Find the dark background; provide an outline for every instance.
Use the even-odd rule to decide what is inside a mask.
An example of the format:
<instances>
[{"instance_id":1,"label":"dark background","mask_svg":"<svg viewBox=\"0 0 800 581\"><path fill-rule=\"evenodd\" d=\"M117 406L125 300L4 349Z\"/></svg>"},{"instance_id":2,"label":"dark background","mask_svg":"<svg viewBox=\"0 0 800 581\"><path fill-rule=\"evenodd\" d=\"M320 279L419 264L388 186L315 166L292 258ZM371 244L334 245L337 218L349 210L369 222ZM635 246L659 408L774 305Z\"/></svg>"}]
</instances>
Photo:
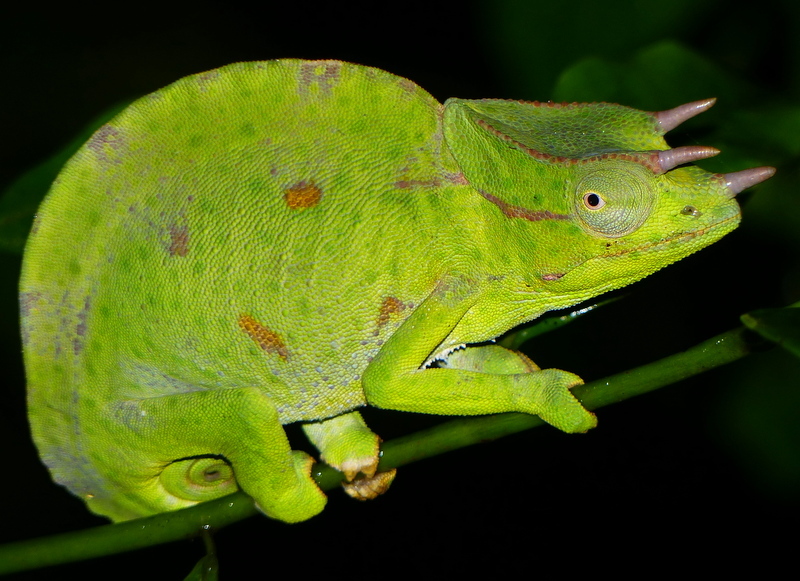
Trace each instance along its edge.
<instances>
[{"instance_id":1,"label":"dark background","mask_svg":"<svg viewBox=\"0 0 800 581\"><path fill-rule=\"evenodd\" d=\"M0 188L57 151L106 108L157 89L181 77L237 61L290 57L339 59L379 67L414 80L438 98L610 99L652 111L715 95L721 99L715 109L671 135L672 145L701 144L722 148L723 156L700 165L719 172L766 164L778 166L778 178L742 197L744 225L718 244L622 292L624 298L563 329L529 343L529 351L540 366L567 368L590 381L667 356L739 324L738 315L757 308L780 307L800 299L798 156L800 149L800 12L790 0L766 0L745 12L720 1L569 3L499 0L492 2L329 3L325 5L261 2L256 6L202 0L188 5L130 3L105 11L38 5L0 9L0 130ZM288 565L298 575L337 573L354 576L460 573L537 575L554 567L569 576L610 567L648 573L669 564L713 567L716 572L751 561L767 567L784 559L798 516L800 476L800 364L781 349L772 349L674 386L599 411L600 426L586 436L568 436L546 427L403 467L390 492L374 502L356 503L335 490L324 513L308 522L291 526L256 516L216 535L223 579L275 575ZM75 498L51 483L28 437L15 294L20 258L11 248L0 254L0 345L5 381L0 413L0 448L4 453L0 493L4 516L0 540L17 540L104 524ZM183 579L204 550L195 540L58 568L58 572L91 578ZM442 419L369 409L367 421L387 441ZM24 578L51 578L57 570L28 573Z\"/></svg>"}]
</instances>

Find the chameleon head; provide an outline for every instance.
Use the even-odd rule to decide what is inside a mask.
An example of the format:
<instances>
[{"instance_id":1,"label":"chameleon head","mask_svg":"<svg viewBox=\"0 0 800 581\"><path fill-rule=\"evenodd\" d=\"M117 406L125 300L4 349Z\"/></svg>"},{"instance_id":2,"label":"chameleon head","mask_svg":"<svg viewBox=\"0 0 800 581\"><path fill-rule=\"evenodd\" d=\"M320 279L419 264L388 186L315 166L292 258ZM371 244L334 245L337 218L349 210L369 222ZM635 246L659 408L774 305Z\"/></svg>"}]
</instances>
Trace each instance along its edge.
<instances>
[{"instance_id":1,"label":"chameleon head","mask_svg":"<svg viewBox=\"0 0 800 581\"><path fill-rule=\"evenodd\" d=\"M712 243L734 229L740 221L740 210L734 196L743 190L774 175L774 168L761 167L728 174L712 174L689 163L719 154L716 148L700 146L669 148L663 137L666 132L713 105L714 99L694 102L663 112L651 113L609 103L567 104L489 100L467 101L449 100L445 109L445 138L467 181L498 209L489 212L488 227L505 230L500 239L513 238L523 253L528 288L564 297L565 305L633 282Z\"/></svg>"}]
</instances>

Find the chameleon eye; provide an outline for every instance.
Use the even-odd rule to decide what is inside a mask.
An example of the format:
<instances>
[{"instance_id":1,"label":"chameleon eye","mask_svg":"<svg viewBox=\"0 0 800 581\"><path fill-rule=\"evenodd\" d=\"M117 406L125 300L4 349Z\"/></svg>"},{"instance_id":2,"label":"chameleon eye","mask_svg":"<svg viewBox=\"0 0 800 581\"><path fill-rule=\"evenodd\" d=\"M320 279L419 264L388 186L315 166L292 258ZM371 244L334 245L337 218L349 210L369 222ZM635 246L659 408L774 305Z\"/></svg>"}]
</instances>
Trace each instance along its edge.
<instances>
[{"instance_id":1,"label":"chameleon eye","mask_svg":"<svg viewBox=\"0 0 800 581\"><path fill-rule=\"evenodd\" d=\"M632 232L642 225L650 214L656 198L647 180L647 176L629 169L600 169L586 175L578 182L576 201L576 212L585 229L593 233L610 238L617 238Z\"/></svg>"},{"instance_id":2,"label":"chameleon eye","mask_svg":"<svg viewBox=\"0 0 800 581\"><path fill-rule=\"evenodd\" d=\"M590 191L584 194L583 199L584 205L590 210L597 210L605 206L606 202L597 192Z\"/></svg>"}]
</instances>

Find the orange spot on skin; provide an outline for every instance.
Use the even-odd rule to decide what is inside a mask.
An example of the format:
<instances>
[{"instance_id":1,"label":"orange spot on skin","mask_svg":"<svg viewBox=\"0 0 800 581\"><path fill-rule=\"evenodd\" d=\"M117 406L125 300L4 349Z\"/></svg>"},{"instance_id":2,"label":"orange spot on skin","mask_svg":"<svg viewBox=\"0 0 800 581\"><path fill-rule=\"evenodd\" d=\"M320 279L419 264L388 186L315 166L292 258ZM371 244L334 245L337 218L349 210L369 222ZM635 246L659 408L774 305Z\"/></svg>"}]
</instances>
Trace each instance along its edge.
<instances>
[{"instance_id":1,"label":"orange spot on skin","mask_svg":"<svg viewBox=\"0 0 800 581\"><path fill-rule=\"evenodd\" d=\"M318 204L322 196L322 192L320 188L316 186L313 182L303 180L293 185L284 191L285 201L289 208L299 210L313 207Z\"/></svg>"},{"instance_id":2,"label":"orange spot on skin","mask_svg":"<svg viewBox=\"0 0 800 581\"><path fill-rule=\"evenodd\" d=\"M276 333L260 323L249 315L244 315L239 316L238 325L262 350L269 354L277 354L283 361L287 361L289 356L288 350L280 336Z\"/></svg>"},{"instance_id":3,"label":"orange spot on skin","mask_svg":"<svg viewBox=\"0 0 800 581\"><path fill-rule=\"evenodd\" d=\"M407 308L407 306L395 297L389 296L384 299L380 309L379 315L376 321L376 323L379 328L387 324L390 320L392 316L401 312Z\"/></svg>"},{"instance_id":4,"label":"orange spot on skin","mask_svg":"<svg viewBox=\"0 0 800 581\"><path fill-rule=\"evenodd\" d=\"M169 249L169 254L172 256L186 256L189 249L189 240L188 227L185 225L180 226L172 224L169 228L169 232L171 241Z\"/></svg>"}]
</instances>

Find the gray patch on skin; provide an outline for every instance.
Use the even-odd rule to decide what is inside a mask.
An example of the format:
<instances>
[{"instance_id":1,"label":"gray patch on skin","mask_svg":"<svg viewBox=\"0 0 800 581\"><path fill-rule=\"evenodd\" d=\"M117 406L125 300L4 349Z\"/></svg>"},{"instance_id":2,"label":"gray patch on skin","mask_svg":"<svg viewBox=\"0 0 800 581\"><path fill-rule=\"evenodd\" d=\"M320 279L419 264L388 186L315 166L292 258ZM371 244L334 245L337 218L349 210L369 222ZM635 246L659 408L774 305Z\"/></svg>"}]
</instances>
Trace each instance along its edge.
<instances>
[{"instance_id":1,"label":"gray patch on skin","mask_svg":"<svg viewBox=\"0 0 800 581\"><path fill-rule=\"evenodd\" d=\"M42 218L41 209L39 209L37 214L34 216L31 228L29 235L29 238L35 236L38 232ZM55 187L57 184L57 180L53 183L52 187Z\"/></svg>"},{"instance_id":2,"label":"gray patch on skin","mask_svg":"<svg viewBox=\"0 0 800 581\"><path fill-rule=\"evenodd\" d=\"M139 363L130 363L123 366L123 372L137 387L137 397L155 397L180 393L187 393L204 390L202 388L194 384L172 376L156 368Z\"/></svg>"},{"instance_id":3,"label":"gray patch on skin","mask_svg":"<svg viewBox=\"0 0 800 581\"><path fill-rule=\"evenodd\" d=\"M212 70L210 71L196 75L195 78L197 80L198 86L201 92L207 92L209 85L213 84L221 75L219 70Z\"/></svg>"},{"instance_id":4,"label":"gray patch on skin","mask_svg":"<svg viewBox=\"0 0 800 581\"><path fill-rule=\"evenodd\" d=\"M23 347L27 347L29 343L31 327L33 326L33 321L29 318L32 311L40 300L41 298L41 293L32 291L30 292L24 292L19 294L20 313L22 321L21 330L22 328L22 341Z\"/></svg>"},{"instance_id":5,"label":"gray patch on skin","mask_svg":"<svg viewBox=\"0 0 800 581\"><path fill-rule=\"evenodd\" d=\"M93 465L85 456L73 453L72 449L67 446L56 446L43 453L41 458L44 465L51 471L54 480L80 496L91 495L97 497L106 493L105 486L105 481L97 472Z\"/></svg>"},{"instance_id":6,"label":"gray patch on skin","mask_svg":"<svg viewBox=\"0 0 800 581\"><path fill-rule=\"evenodd\" d=\"M395 182L393 186L398 189L430 188L437 188L441 186L441 181L437 178L433 178L428 180L400 180Z\"/></svg>"},{"instance_id":7,"label":"gray patch on skin","mask_svg":"<svg viewBox=\"0 0 800 581\"><path fill-rule=\"evenodd\" d=\"M140 406L141 401L136 400L131 401L124 401L112 406L111 410L114 418L132 431L138 433L143 430L155 427L155 419L146 413Z\"/></svg>"},{"instance_id":8,"label":"gray patch on skin","mask_svg":"<svg viewBox=\"0 0 800 581\"><path fill-rule=\"evenodd\" d=\"M59 326L57 334L53 339L53 349L56 359L61 355L62 346L61 339L69 336L69 331L71 328L71 309L69 303L70 295L69 290L65 290L62 296L59 304L54 313L59 319Z\"/></svg>"},{"instance_id":9,"label":"gray patch on skin","mask_svg":"<svg viewBox=\"0 0 800 581\"><path fill-rule=\"evenodd\" d=\"M113 162L108 156L106 146L110 147L115 152L121 149L124 144L124 140L119 130L110 124L106 124L96 131L87 143L86 147L94 152L98 160L105 163ZM122 162L116 158L113 163L117 164Z\"/></svg>"},{"instance_id":10,"label":"gray patch on skin","mask_svg":"<svg viewBox=\"0 0 800 581\"><path fill-rule=\"evenodd\" d=\"M458 185L470 185L463 173L445 173L445 178L452 183Z\"/></svg>"},{"instance_id":11,"label":"gray patch on skin","mask_svg":"<svg viewBox=\"0 0 800 581\"><path fill-rule=\"evenodd\" d=\"M333 88L338 82L341 65L338 61L328 61L321 60L317 61L309 61L302 64L299 73L298 93L303 96L308 96L310 87L314 83L318 83L322 95L329 96ZM323 65L325 70L321 74L317 74L314 70Z\"/></svg>"},{"instance_id":12,"label":"gray patch on skin","mask_svg":"<svg viewBox=\"0 0 800 581\"><path fill-rule=\"evenodd\" d=\"M405 78L400 78L398 81L398 85L402 90L401 97L405 98L406 100L410 99L414 99L418 98L420 88L417 84L410 80Z\"/></svg>"},{"instance_id":13,"label":"gray patch on skin","mask_svg":"<svg viewBox=\"0 0 800 581\"><path fill-rule=\"evenodd\" d=\"M84 305L77 315L78 322L75 328L76 335L73 338L73 351L76 356L80 354L83 348L84 341L83 338L85 337L87 329L86 321L91 307L91 295L87 295L84 300Z\"/></svg>"}]
</instances>

